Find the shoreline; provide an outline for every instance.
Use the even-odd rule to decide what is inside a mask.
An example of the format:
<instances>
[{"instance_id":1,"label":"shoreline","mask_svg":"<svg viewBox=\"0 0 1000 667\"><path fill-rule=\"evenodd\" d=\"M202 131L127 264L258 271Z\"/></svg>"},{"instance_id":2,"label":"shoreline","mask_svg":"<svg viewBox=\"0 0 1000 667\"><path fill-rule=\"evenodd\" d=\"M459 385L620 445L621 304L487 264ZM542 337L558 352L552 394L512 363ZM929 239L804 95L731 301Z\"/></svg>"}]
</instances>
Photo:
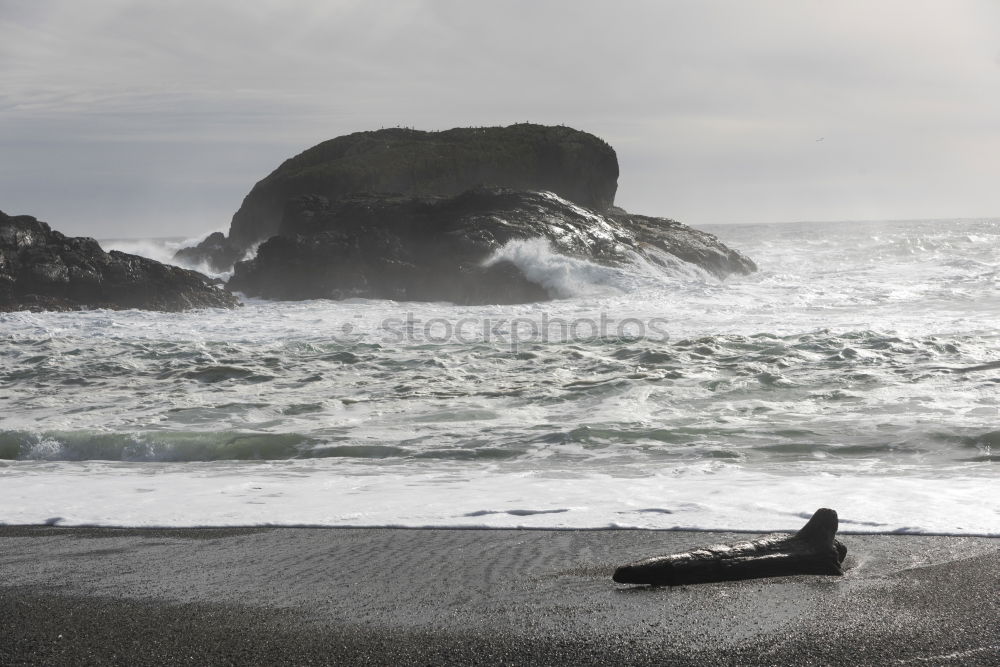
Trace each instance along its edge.
<instances>
[{"instance_id":1,"label":"shoreline","mask_svg":"<svg viewBox=\"0 0 1000 667\"><path fill-rule=\"evenodd\" d=\"M300 524L268 524L199 525L195 526L148 525L140 526L88 524L36 523L17 524L0 522L0 538L22 531L29 536L39 529L57 529L61 531L116 531L121 533L180 532L192 531L238 532L276 530L361 531L381 530L404 531L476 531L491 532L495 531L542 532L638 532L661 533L698 533L740 536L760 536L795 533L795 529L783 530L726 529L686 527L599 526L595 527L550 526L426 525L422 526L365 524L350 525ZM1000 544L1000 531L984 533L912 532L903 530L893 531L863 531L838 529L837 536L882 537L969 538L995 540Z\"/></svg>"},{"instance_id":2,"label":"shoreline","mask_svg":"<svg viewBox=\"0 0 1000 667\"><path fill-rule=\"evenodd\" d=\"M495 463L422 458L413 459L311 458L276 461L157 462L111 461L0 461L0 498L10 510L0 518L9 524L91 525L145 527L280 525L290 527L431 528L727 530L741 528L753 533L798 530L817 506L836 507L843 532L967 535L988 536L1000 534L997 515L982 508L998 495L987 462L956 476L923 473L888 477L836 466L836 474L828 474L821 459L788 475L775 467L722 463L708 473L695 458L677 468L641 465L642 475L629 464L616 475L605 474L595 465L565 477L569 463L556 458L535 468L513 459ZM19 444L35 437L41 450L80 438L81 448L104 446L101 438L86 429L74 436L15 433ZM228 438L225 430L157 435L196 443L203 437L215 442ZM108 436L115 452L129 442L144 448L142 436L118 431ZM254 443L272 436L234 432L232 437ZM761 488L782 501L776 504L758 496ZM348 449L344 455L365 453ZM810 511L788 511L789 506Z\"/></svg>"},{"instance_id":3,"label":"shoreline","mask_svg":"<svg viewBox=\"0 0 1000 667\"><path fill-rule=\"evenodd\" d=\"M631 529L597 530L229 527L215 528L107 528L25 525L0 528L0 664L221 664L791 664L812 663L895 664L911 661L939 664L992 664L1000 657L1000 538L840 533L849 550L844 577L805 575L654 589L614 584L609 577L615 566L638 558L744 539L752 533Z\"/></svg>"}]
</instances>

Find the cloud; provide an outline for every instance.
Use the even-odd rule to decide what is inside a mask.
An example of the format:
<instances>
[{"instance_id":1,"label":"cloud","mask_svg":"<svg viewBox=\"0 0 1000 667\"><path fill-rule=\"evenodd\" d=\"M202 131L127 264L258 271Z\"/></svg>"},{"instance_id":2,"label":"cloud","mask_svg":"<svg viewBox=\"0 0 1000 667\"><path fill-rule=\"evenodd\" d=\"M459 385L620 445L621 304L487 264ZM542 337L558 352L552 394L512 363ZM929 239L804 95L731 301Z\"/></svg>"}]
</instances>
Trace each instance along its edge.
<instances>
[{"instance_id":1,"label":"cloud","mask_svg":"<svg viewBox=\"0 0 1000 667\"><path fill-rule=\"evenodd\" d=\"M428 129L525 121L563 123L596 133L615 145L623 168L618 201L629 208L698 223L759 220L961 216L1000 212L1000 196L988 177L1000 167L1000 98L996 4L986 1L783 2L689 1L472 3L458 0L379 2L141 2L130 0L0 2L0 190L0 206L11 212L36 212L60 227L98 235L105 229L116 235L175 229L182 235L224 226L248 189L286 157L333 135L399 124Z\"/></svg>"}]
</instances>

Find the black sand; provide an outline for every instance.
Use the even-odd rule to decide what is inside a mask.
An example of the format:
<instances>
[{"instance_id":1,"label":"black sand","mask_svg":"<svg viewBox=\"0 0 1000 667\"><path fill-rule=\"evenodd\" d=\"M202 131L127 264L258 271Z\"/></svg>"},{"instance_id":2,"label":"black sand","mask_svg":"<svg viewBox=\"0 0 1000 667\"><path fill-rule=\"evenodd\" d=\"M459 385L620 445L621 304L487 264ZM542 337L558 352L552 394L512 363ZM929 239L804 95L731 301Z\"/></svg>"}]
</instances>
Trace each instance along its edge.
<instances>
[{"instance_id":1,"label":"black sand","mask_svg":"<svg viewBox=\"0 0 1000 667\"><path fill-rule=\"evenodd\" d=\"M233 529L157 530L0 527L0 665L155 664L705 664L865 664L988 665L1000 663L1000 540L985 538L843 535L849 550L845 577L800 576L655 589L616 585L609 579L614 566L642 557L752 536L702 532L347 529Z\"/></svg>"}]
</instances>

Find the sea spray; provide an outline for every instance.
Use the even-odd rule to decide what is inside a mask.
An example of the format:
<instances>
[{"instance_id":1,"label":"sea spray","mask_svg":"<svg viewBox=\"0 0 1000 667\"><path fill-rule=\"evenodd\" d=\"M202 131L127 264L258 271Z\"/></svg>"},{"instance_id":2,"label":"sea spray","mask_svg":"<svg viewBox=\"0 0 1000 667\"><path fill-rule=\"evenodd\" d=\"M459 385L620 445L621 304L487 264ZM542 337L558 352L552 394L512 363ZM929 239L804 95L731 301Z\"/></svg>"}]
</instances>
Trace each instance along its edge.
<instances>
[{"instance_id":1,"label":"sea spray","mask_svg":"<svg viewBox=\"0 0 1000 667\"><path fill-rule=\"evenodd\" d=\"M585 260L558 254L546 239L536 238L510 241L498 250L484 263L489 266L506 260L518 267L527 279L545 288L552 297L560 299L601 295L621 294L622 290L618 286L622 283L623 270L604 266Z\"/></svg>"},{"instance_id":2,"label":"sea spray","mask_svg":"<svg viewBox=\"0 0 1000 667\"><path fill-rule=\"evenodd\" d=\"M172 264L195 270L214 279L227 280L232 276L232 270L218 271L211 267L208 262L185 262L175 258L175 254L178 250L196 245L200 241L201 237L190 238L173 237L169 238L137 239L108 239L99 241L105 250L115 250L144 257L168 264ZM254 243L243 255L242 260L252 259L255 255L259 243Z\"/></svg>"}]
</instances>

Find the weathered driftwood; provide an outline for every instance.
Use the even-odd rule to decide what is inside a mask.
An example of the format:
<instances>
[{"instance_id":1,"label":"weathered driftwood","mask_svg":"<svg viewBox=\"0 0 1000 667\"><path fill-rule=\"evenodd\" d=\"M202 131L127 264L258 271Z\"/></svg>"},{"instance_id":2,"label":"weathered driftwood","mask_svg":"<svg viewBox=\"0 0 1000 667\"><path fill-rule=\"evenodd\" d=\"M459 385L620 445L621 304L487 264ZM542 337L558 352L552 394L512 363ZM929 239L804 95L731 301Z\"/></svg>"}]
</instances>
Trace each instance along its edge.
<instances>
[{"instance_id":1,"label":"weathered driftwood","mask_svg":"<svg viewBox=\"0 0 1000 667\"><path fill-rule=\"evenodd\" d=\"M816 511L804 527L793 535L771 537L728 545L717 545L677 554L650 558L625 565L616 569L613 578L617 583L673 586L708 582L803 574L843 575L841 566L847 551L846 547L834 538L838 528L838 514L832 509L823 508Z\"/></svg>"}]
</instances>

